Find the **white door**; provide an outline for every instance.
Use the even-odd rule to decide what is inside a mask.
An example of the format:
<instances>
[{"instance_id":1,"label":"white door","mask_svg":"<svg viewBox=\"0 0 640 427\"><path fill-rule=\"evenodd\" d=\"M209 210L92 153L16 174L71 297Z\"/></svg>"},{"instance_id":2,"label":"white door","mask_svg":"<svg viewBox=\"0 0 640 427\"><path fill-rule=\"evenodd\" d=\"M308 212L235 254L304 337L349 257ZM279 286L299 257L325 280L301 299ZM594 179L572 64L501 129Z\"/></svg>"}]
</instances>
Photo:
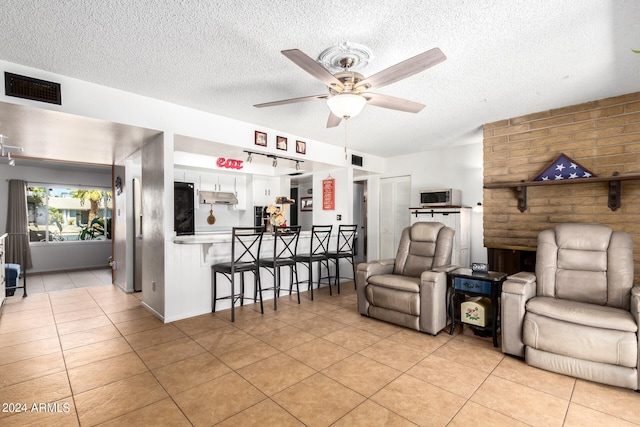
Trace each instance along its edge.
<instances>
[{"instance_id":1,"label":"white door","mask_svg":"<svg viewBox=\"0 0 640 427\"><path fill-rule=\"evenodd\" d=\"M384 178L380 180L380 227L379 231L380 241L380 259L395 258L402 231L404 228L410 225L409 207L410 203L410 176L400 176L402 177Z\"/></svg>"}]
</instances>

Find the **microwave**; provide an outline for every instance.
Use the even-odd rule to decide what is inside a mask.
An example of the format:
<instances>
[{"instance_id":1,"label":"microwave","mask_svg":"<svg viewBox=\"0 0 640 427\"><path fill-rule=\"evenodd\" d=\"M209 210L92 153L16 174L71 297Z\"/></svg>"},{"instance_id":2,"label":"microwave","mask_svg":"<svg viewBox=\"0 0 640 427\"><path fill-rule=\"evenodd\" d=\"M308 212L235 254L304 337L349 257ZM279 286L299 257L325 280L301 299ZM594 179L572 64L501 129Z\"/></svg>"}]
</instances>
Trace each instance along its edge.
<instances>
[{"instance_id":1,"label":"microwave","mask_svg":"<svg viewBox=\"0 0 640 427\"><path fill-rule=\"evenodd\" d=\"M423 207L452 206L461 206L461 190L453 189L441 189L439 190L424 190L420 191L420 206Z\"/></svg>"}]
</instances>

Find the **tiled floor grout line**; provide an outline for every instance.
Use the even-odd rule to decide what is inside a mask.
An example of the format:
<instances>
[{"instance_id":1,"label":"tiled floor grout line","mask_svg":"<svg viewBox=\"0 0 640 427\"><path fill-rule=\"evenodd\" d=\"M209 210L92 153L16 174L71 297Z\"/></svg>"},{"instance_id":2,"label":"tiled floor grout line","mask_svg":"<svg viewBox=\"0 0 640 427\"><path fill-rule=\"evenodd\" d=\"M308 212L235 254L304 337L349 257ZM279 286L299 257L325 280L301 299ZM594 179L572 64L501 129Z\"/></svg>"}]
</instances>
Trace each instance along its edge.
<instances>
[{"instance_id":1,"label":"tiled floor grout line","mask_svg":"<svg viewBox=\"0 0 640 427\"><path fill-rule=\"evenodd\" d=\"M117 328L117 324L110 318L109 319L116 328L127 343L131 346L132 350L142 362L167 395L169 399L173 402L188 422L193 426L193 422L189 418L180 405L175 400L171 393L166 388L154 372L145 361L143 357L139 354L137 349L132 347L124 334ZM215 356L199 343L189 334L184 331L177 326L173 325L175 327L185 334L186 338L187 337L201 348L202 348L204 353L209 353L212 357L216 357L222 363L234 372L229 366ZM161 343L165 344L182 339L183 338L177 338L173 340ZM193 387L184 390L179 393L182 393L199 385L194 385ZM150 406L158 402L153 402L146 406ZM126 415L127 414L122 414L115 418ZM162 327L167 324L163 324L157 328ZM154 346L144 347L147 348ZM191 357L197 357L196 355ZM139 350L145 349L143 348Z\"/></svg>"},{"instance_id":2,"label":"tiled floor grout line","mask_svg":"<svg viewBox=\"0 0 640 427\"><path fill-rule=\"evenodd\" d=\"M66 377L69 385L69 389L71 394L70 397L73 403L76 417L79 426L81 426L80 419L76 404L75 395L72 387L71 380L69 373L69 369L67 365L67 361L65 356L58 326L58 323L56 322L55 315L51 299L47 292L47 297L49 301L50 306L56 331L56 335L60 346L60 351L64 366Z\"/></svg>"},{"instance_id":3,"label":"tiled floor grout line","mask_svg":"<svg viewBox=\"0 0 640 427\"><path fill-rule=\"evenodd\" d=\"M296 415L292 413L273 399L273 397L265 394L266 398L259 402L257 402L251 406L256 406L265 400L269 400L289 414L298 421L304 425L303 420L298 419ZM297 360L314 371L314 373L309 376L318 375L322 375L332 381L336 381L331 378L325 375L322 371L326 369L335 364L339 363L339 361L333 363L333 364L326 367L321 370L319 370L308 364L305 361ZM357 408L363 403L369 400L370 398L354 390L351 390L359 394L365 399L359 405L353 408L338 419L333 422L335 423L341 419ZM279 390L276 394L283 392L286 390L299 384L309 377L305 377L297 382L289 385L285 389ZM234 369L233 371L254 387L256 387L249 379L244 377L241 373ZM269 343L263 340L258 336L253 334L249 334L254 338L259 340L268 345L270 345ZM277 354L284 354L290 357L285 350L276 349L279 353ZM328 341L323 337L315 336L314 334L315 339L321 339L331 343L332 342ZM259 363L261 361L256 361L252 363L244 366L240 369L244 368L253 364ZM295 325L293 325L286 321L282 321L289 326L299 328ZM295 346L290 348L286 350L289 350L304 345L304 343ZM325 317L324 314L320 314L312 312L310 312L318 316ZM233 414L226 419L228 419L233 417L238 414ZM356 354L359 352L354 352L352 353ZM332 344L339 345L339 344L332 343ZM258 389L260 391L264 394L265 393ZM212 356L216 356L212 354ZM224 420L220 422L224 422Z\"/></svg>"},{"instance_id":4,"label":"tiled floor grout line","mask_svg":"<svg viewBox=\"0 0 640 427\"><path fill-rule=\"evenodd\" d=\"M108 315L102 308L99 303L94 294L88 291L87 293L100 309L101 312L108 318L110 323L117 329L120 336L128 342L125 335L121 332L117 325ZM405 374L414 366L419 363L431 354L431 353L425 355L418 361L403 371L400 371L400 374L390 381L389 380L389 384L403 374ZM321 317L329 318L328 313L342 308L342 306L336 305L334 310L327 311L322 313L318 313L313 311L310 311L313 315ZM157 377L149 367L144 361L141 356L135 348L131 347L133 352L140 358L147 369L155 378L159 381ZM58 324L55 320L56 320L56 315L53 311L53 307L51 304L51 300L52 299L48 298L54 320L59 342L60 340L60 334L58 328ZM201 346L198 342L194 340L192 336L181 330L186 335L193 341L197 344L205 351L212 355L213 357L217 357L205 348ZM74 401L75 406L75 395L71 387L71 383L68 375L69 371L66 364L66 358L65 360L65 366L67 377L69 381L72 394L71 396ZM316 374L320 374L326 377L322 370L318 370L309 365L308 366L314 370ZM379 336L379 341L386 339L390 337L395 334L391 334L386 336ZM162 387L170 398L177 404L169 392L160 383ZM242 375L235 369L230 368L229 366L225 364L227 366L234 372L242 377ZM260 340L259 336L252 333L248 333L253 337ZM321 339L325 340L324 336L315 336L315 339ZM364 401L370 400L369 396L363 395ZM356 327L358 326L349 325L341 322L344 326L342 327L347 327L349 326ZM282 321L288 325L298 327L286 321ZM359 351L354 351L353 354L359 354L363 349ZM270 396L265 396L268 398L277 404ZM61 350L64 359L64 352L62 349L62 343L61 346ZM236 330L243 330L243 329L236 326ZM79 415L76 410L76 415L79 421ZM285 351L277 350L281 353L285 353ZM359 393L355 389L354 392ZM396 415L402 416L400 413ZM180 329L177 325L176 328ZM265 344L269 344L266 341ZM361 356L369 358L363 355ZM338 363L337 361L333 364ZM300 308L303 310L305 308ZM371 346L375 344L371 344ZM221 361L223 364L225 363ZM329 367L325 367L325 369ZM185 416L187 415L183 413Z\"/></svg>"},{"instance_id":5,"label":"tiled floor grout line","mask_svg":"<svg viewBox=\"0 0 640 427\"><path fill-rule=\"evenodd\" d=\"M265 400L269 400L284 410L300 422L304 424L303 422L296 417L275 401L272 398L272 397L265 394L260 390L246 378L239 373L237 369L235 369L228 365L223 361L219 359L216 355L212 353L195 340L191 335L184 331L177 326L173 325L178 329L185 334L188 338L194 342L207 353L218 360L228 368L230 369L230 371L241 377L259 391L266 396L261 402L256 402L253 406L258 404ZM159 379L153 371L147 364L135 348L132 347L132 351L140 358L142 362L149 371L167 394L168 396L174 403L189 422L191 422L186 414L174 399L170 392L163 386ZM109 318L110 321L119 332L122 337L127 340L125 335L117 328L117 324L115 323ZM190 389L197 387L200 384L197 384L192 387L181 391L180 393L183 393ZM256 339L260 340L260 338L250 333L249 334L250 336ZM241 331L243 330L235 325L233 325L236 329ZM238 414L231 414L227 419L236 415ZM284 351L276 349L280 353L285 353ZM172 341L168 341L161 344L166 344ZM118 416L126 415L127 414L122 414ZM263 342L268 345L269 344L261 340ZM226 313L226 310L221 311ZM257 361L252 363L259 363ZM180 337L175 340L181 339ZM320 373L318 370L316 373ZM152 405L152 403L146 406ZM220 421L223 422L224 420Z\"/></svg>"},{"instance_id":6,"label":"tiled floor grout line","mask_svg":"<svg viewBox=\"0 0 640 427\"><path fill-rule=\"evenodd\" d=\"M365 403L371 401L370 396L363 395L363 394L337 381L339 383L344 386L363 397L364 400L361 403L344 414L331 424L335 424ZM337 364L341 361L337 361L328 366L324 367L323 369L319 370L308 364L303 361L299 361L315 371L313 375L321 375L328 379L332 381L336 381L332 378L327 376L323 371ZM267 396L267 398L280 407L304 425L304 422L298 418L293 414L276 402L271 396ZM407 373L407 372L411 367L404 371L399 371L399 374L383 386L379 388L380 390L386 386L390 384L402 375ZM290 385L284 389L277 392L276 394L280 393L304 381L308 377L300 380L296 383ZM324 336L315 336L315 339L320 339L328 342L332 344L342 346L339 344L334 343L325 339ZM397 413L392 410L387 408L389 411L410 422L412 422L402 415ZM365 357L371 360L374 360L365 355L361 355L359 351L353 351L353 355L357 354L363 357ZM310 312L316 315L322 317L326 317L327 312L320 314L314 312ZM360 350L361 351L376 344L372 344ZM335 306L339 308L330 311L335 311L341 309L341 306ZM304 343L293 347L287 350L304 345ZM256 339L261 340L258 336L251 334ZM420 361L424 360L429 355L425 355ZM298 327L287 322L286 322L289 326ZM279 350L280 353L286 354L286 351ZM343 328L350 326L343 323ZM239 372L235 371L238 375L242 376ZM251 383L246 377L245 380ZM260 340L263 342L269 345L267 342ZM372 396L376 394L378 392L374 392ZM382 337L381 336L381 340L386 338ZM352 350L342 347L350 351ZM252 363L259 363L259 361L255 361L257 362ZM259 402L254 405L255 407ZM234 417L233 415L228 418ZM330 318L327 319L331 320Z\"/></svg>"},{"instance_id":7,"label":"tiled floor grout line","mask_svg":"<svg viewBox=\"0 0 640 427\"><path fill-rule=\"evenodd\" d=\"M73 387L69 373L70 370L67 365L67 362L64 350L62 347L62 342L60 341L61 350L63 361L65 366L65 370L71 393L71 397L73 401L77 419L80 426L83 424L80 421L80 414L76 405L76 401L75 400L76 394L73 389ZM132 352L141 359L142 363L144 363L144 361L137 353L133 347L131 347L125 337L105 311L103 310L95 296L85 288L83 288L95 303L102 313L109 321L113 327L117 330L119 335L124 339L131 348ZM54 322L59 341L60 339L60 335L58 327L58 324L55 320L55 313L53 313L53 305L52 308L52 313L54 316ZM81 392L84 393L90 391L94 389L88 389ZM145 366L149 371L152 374L151 370L145 365ZM108 420L103 421L105 422L113 420L112 419ZM79 348L83 346L81 346L73 348ZM166 393L170 396L168 392ZM118 417L112 418L114 419ZM101 385L104 386L105 384Z\"/></svg>"},{"instance_id":8,"label":"tiled floor grout line","mask_svg":"<svg viewBox=\"0 0 640 427\"><path fill-rule=\"evenodd\" d=\"M131 302L134 302L126 297L121 300L124 301L121 310L113 311L114 308L119 308L116 296L129 295L125 293L114 293L115 291L105 290L103 294L102 289L94 289L84 287L71 290L73 294L53 298L50 292L46 292L46 307L50 310L71 396L70 397L75 409L75 417L78 423L80 423L80 413L76 405L76 393L74 393L67 357L63 349L63 341L60 328L66 321L58 323L62 316L75 311L90 310L90 308L78 308L79 309L66 311L66 308L59 308L72 302L77 295L81 301L83 295L88 295L89 298L100 309L99 312L108 319L108 324L116 329L118 338L123 340L129 347L133 353L141 361L146 371L130 375L115 381L112 380L108 384L148 373L149 373L167 396L155 402L149 403L140 408L130 409L126 413L119 413L108 420L104 420L100 422L112 421L118 418L123 417L144 408L146 408L168 398L180 413L192 426L195 422L187 416L187 410L180 406L146 360L143 358L143 350L158 345L169 344L179 339L187 338L191 344L196 344L203 354L206 353L230 370L223 376L231 373L237 375L266 397L237 412L229 415L224 420L218 420L215 424L224 422L248 409L268 400L291 417L304 425L304 421L277 402L273 397L274 396L290 388L298 385L307 379L319 374L326 379L339 383L340 385L362 397L363 400L333 421L334 424L342 420L351 420L358 415L355 413L362 405L371 404L381 406L390 413L414 424L416 422L401 413L375 402L380 401L371 399L394 382L405 375L446 392L451 393L461 398L463 402L451 417L449 423L458 417L464 419L463 409L471 402L487 410L493 411L516 422L523 423L523 420L516 418L506 410L485 405L481 400L473 401L492 377L514 385L514 386L526 387L536 392L536 394L547 395L549 398L553 398L564 402L562 421L560 417L557 418L562 424L567 424L575 421L575 413L571 410L573 404L585 410L596 411L603 415L623 421L630 421L622 417L627 415L621 413L606 412L597 406L594 407L575 402L578 383L574 378L570 391L566 389L568 398L558 397L547 387L538 387L534 385L528 385L519 381L509 371L499 369L505 360L508 360L511 357L500 353L502 357L491 368L468 396L466 397L460 394L450 391L441 385L421 379L420 371L410 372L413 368L430 358L433 355L464 367L466 367L469 361L468 358L459 359L459 358L452 359L446 355L446 351L460 349L463 344L465 350L471 345L490 349L488 341L473 341L472 335L463 335L458 333L450 337L444 330L441 334L446 334L439 339L441 341L433 343L438 345L433 347L426 345L422 350L420 341L412 341L404 345L421 352L418 360L405 359L411 363L401 369L388 364L371 356L375 353L361 354L377 344L386 341L386 344L380 348L393 348L393 343L403 344L402 338L409 335L402 335L406 329L385 328L384 324L377 323L377 321L360 322L357 317L352 317L352 314L344 312L346 315L339 320L335 320L338 310L348 309L353 301L353 293L347 295L334 293L333 297L329 300L328 293L326 295L318 291L314 302L320 302L320 304L304 301L300 305L293 303L293 299L284 299L285 297L279 297L284 300L279 302L279 307L288 306L286 312L291 310L291 315L284 313L282 316L267 311L267 306L265 306L265 316L254 313L255 307L247 307L249 316L246 317L244 322L233 324L228 321L228 309L211 316L225 323L209 329L198 331L199 323L189 323L179 324L180 321L160 325L150 329L146 329L125 335L128 329L122 329L118 325L126 322L132 322L131 327L128 326L132 331L137 325L135 323L139 318L116 322L119 318L116 314L135 309ZM265 357L235 369L233 368L213 353L214 347L206 347L198 341L194 337L201 333L215 331L218 328L234 327L226 332L221 330L219 332L223 335L232 331L239 331L272 348L277 352L270 356ZM297 315L303 318L305 323L308 319L311 323L309 324L313 328L313 333L309 332L314 337L309 341L320 341L341 347L349 351L351 354L339 360L324 359L331 362L326 366L311 363L310 365L308 360L301 360L288 354L292 349L305 345L305 342L297 341L297 344L290 346L282 346L275 341L271 341L269 337L264 335L279 328L295 328L305 333L305 328L295 321ZM313 371L310 375L286 386L284 389L268 394L259 388L259 383L254 384L249 377L245 377L240 373L245 368L275 355L285 355L294 359ZM346 384L334 379L326 371L332 367L355 355L357 355L385 365L400 372L381 385L376 385L375 391L367 394L361 392ZM171 324L177 330L183 334L183 337L172 339L140 348L135 348L127 338L135 333L142 333L163 327ZM328 334L342 329L350 329L373 335L377 339L373 342L355 351L345 345L348 341L342 341L343 338L337 336L338 340L335 342L327 338ZM283 326L278 326L277 328L265 328L259 325L259 320L272 320L282 322ZM333 320L337 322L332 332L326 333L323 322ZM456 345L445 350L445 353L434 354L448 344L457 342ZM187 389L174 393L178 395L199 386L205 383L193 385L191 383ZM80 317L68 322L84 321L86 318ZM584 398L584 390L581 388L579 397ZM36 310L26 305L24 311ZM18 383L9 385L13 386L28 380L23 379ZM54 401L61 401L67 397L57 398ZM93 390L99 386L81 392L84 393ZM26 341L25 343L12 344L15 345L31 343L32 341ZM12 313L20 313L21 309L12 311ZM172 361L165 366L180 362ZM48 325L48 320L39 323ZM72 349L92 344L83 344ZM39 338L32 342L50 338ZM81 317L88 313L78 313ZM202 328L207 326L206 322L202 324ZM236 321L243 319L236 316ZM187 360L195 355L180 360ZM279 341L279 343L286 343L286 341ZM28 360L28 359L19 359L19 361ZM40 375L38 378L49 375ZM16 316L16 319L20 319L19 315ZM105 384L101 384L100 387L104 387ZM109 315L105 310L110 311ZM362 319L369 319L363 316ZM68 318L73 318L72 314ZM242 312L236 314L242 315ZM322 366L322 368L313 366ZM557 415L562 413L558 411ZM111 356L108 359L116 356Z\"/></svg>"}]
</instances>

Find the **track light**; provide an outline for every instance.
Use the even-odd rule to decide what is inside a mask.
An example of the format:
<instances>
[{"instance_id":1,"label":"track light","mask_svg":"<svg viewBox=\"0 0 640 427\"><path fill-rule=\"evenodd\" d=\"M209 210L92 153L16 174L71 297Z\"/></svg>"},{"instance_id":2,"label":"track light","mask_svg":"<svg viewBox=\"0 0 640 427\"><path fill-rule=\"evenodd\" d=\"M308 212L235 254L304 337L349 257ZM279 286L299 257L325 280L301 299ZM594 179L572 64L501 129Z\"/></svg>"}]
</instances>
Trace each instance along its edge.
<instances>
[{"instance_id":1,"label":"track light","mask_svg":"<svg viewBox=\"0 0 640 427\"><path fill-rule=\"evenodd\" d=\"M273 154L266 153L256 152L246 150L242 150L248 155L247 158L246 163L251 163L253 160L253 155L265 156L266 157L272 159L272 167L277 167L279 159L284 160L295 162L295 169L300 171L301 167L300 163L304 163L304 160L302 160L291 158L280 156Z\"/></svg>"},{"instance_id":2,"label":"track light","mask_svg":"<svg viewBox=\"0 0 640 427\"><path fill-rule=\"evenodd\" d=\"M15 159L11 159L11 152L14 151L23 151L23 147L4 145L4 141L7 137L4 135L0 134L0 156L2 157L6 156L8 159L8 164L11 166L15 166Z\"/></svg>"}]
</instances>

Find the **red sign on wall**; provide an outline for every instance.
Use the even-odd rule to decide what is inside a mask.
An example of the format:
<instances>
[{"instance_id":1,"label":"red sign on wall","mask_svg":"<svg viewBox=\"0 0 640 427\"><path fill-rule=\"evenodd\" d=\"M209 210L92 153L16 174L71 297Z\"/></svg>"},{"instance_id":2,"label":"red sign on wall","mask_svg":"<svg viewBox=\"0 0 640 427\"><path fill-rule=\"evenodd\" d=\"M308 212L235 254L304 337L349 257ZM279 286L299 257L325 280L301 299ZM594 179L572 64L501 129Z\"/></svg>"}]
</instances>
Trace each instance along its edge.
<instances>
[{"instance_id":1,"label":"red sign on wall","mask_svg":"<svg viewBox=\"0 0 640 427\"><path fill-rule=\"evenodd\" d=\"M322 202L323 210L335 210L335 179L329 178L322 181Z\"/></svg>"},{"instance_id":2,"label":"red sign on wall","mask_svg":"<svg viewBox=\"0 0 640 427\"><path fill-rule=\"evenodd\" d=\"M242 169L243 167L243 161L241 160L231 159L227 159L223 157L221 157L217 159L216 164L218 167L230 169Z\"/></svg>"}]
</instances>

